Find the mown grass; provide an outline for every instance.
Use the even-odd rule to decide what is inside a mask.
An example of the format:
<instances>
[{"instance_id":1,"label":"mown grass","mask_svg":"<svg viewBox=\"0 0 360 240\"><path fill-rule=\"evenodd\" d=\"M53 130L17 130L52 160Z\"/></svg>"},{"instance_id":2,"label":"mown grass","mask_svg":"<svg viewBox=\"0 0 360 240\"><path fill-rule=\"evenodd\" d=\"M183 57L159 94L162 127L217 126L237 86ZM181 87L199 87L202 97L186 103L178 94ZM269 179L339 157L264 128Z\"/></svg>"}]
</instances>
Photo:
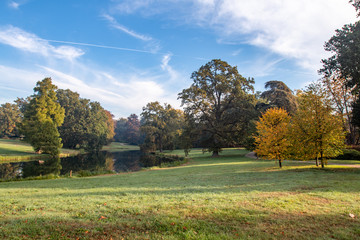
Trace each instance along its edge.
<instances>
[{"instance_id":1,"label":"mown grass","mask_svg":"<svg viewBox=\"0 0 360 240\"><path fill-rule=\"evenodd\" d=\"M234 239L360 239L360 169L330 166L324 171L310 164L286 161L283 169L279 169L274 161L255 160L244 157L245 150L228 149L218 158L210 158L209 154L202 154L200 150L191 151L191 163L178 167L106 176L0 183L0 238L9 239Z\"/></svg>"},{"instance_id":2,"label":"mown grass","mask_svg":"<svg viewBox=\"0 0 360 240\"><path fill-rule=\"evenodd\" d=\"M25 161L32 160L47 159L49 155L43 154L36 154L33 149L31 145L23 141L10 139L0 139L0 163L13 162ZM134 150L139 150L138 146L131 145L127 145L122 143L117 142L113 142L108 145L103 147L103 150L111 152L116 152ZM78 150L68 149L62 148L60 151L60 157L64 157L78 154L82 151Z\"/></svg>"},{"instance_id":3,"label":"mown grass","mask_svg":"<svg viewBox=\"0 0 360 240\"><path fill-rule=\"evenodd\" d=\"M47 155L43 154L38 154L34 152L34 150L31 145L23 141L10 139L0 139L0 163L8 162L23 161L31 160L36 159L47 159L48 157ZM79 150L65 149L64 148L60 150L60 156L62 157L79 154Z\"/></svg>"},{"instance_id":4,"label":"mown grass","mask_svg":"<svg viewBox=\"0 0 360 240\"><path fill-rule=\"evenodd\" d=\"M102 150L110 152L116 152L127 151L136 150L140 150L139 146L133 145L127 145L126 143L114 142L113 142L108 145L104 146Z\"/></svg>"}]
</instances>

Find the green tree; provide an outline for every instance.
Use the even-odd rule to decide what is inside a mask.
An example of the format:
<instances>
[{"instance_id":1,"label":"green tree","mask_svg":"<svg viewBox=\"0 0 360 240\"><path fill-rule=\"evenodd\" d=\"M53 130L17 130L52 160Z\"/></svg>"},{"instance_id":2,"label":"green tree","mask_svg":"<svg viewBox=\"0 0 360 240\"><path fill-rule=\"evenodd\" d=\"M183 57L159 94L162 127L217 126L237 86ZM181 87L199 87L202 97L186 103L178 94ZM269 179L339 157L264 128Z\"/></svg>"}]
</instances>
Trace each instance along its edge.
<instances>
[{"instance_id":1,"label":"green tree","mask_svg":"<svg viewBox=\"0 0 360 240\"><path fill-rule=\"evenodd\" d=\"M297 102L296 98L293 94L292 89L288 88L286 84L280 81L269 81L265 83L265 88L268 91L264 91L261 95L261 97L267 99L269 103L269 107L276 107L285 109L288 113L292 115L296 110L297 108Z\"/></svg>"},{"instance_id":2,"label":"green tree","mask_svg":"<svg viewBox=\"0 0 360 240\"><path fill-rule=\"evenodd\" d=\"M41 152L49 154L53 156L58 156L60 147L62 147L60 135L57 129L64 122L64 110L57 101L56 92L57 87L52 84L51 78L46 78L41 81L38 81L34 90L35 94L32 97L24 113L24 118L20 126L21 131L25 136L25 140L31 144L36 152Z\"/></svg>"},{"instance_id":3,"label":"green tree","mask_svg":"<svg viewBox=\"0 0 360 240\"><path fill-rule=\"evenodd\" d=\"M348 24L344 26L341 30L336 30L336 34L327 42L325 44L325 50L333 53L333 56L327 59L322 59L323 68L318 71L322 74L327 78L328 78L335 74L340 74L340 77L346 80L349 87L356 87L358 92L360 85L360 70L359 66L360 60L360 22L356 22L355 24Z\"/></svg>"},{"instance_id":4,"label":"green tree","mask_svg":"<svg viewBox=\"0 0 360 240\"><path fill-rule=\"evenodd\" d=\"M79 94L68 89L66 90L59 89L57 92L58 103L65 109L65 117L63 125L59 128L60 136L62 137L64 146L68 148L83 148L89 151L99 151L107 143L112 140L114 133L114 126L113 117L111 113L103 108L98 102L92 102L88 99L80 98Z\"/></svg>"},{"instance_id":5,"label":"green tree","mask_svg":"<svg viewBox=\"0 0 360 240\"><path fill-rule=\"evenodd\" d=\"M126 124L128 120L127 118L119 118L115 123L115 135L114 137L115 141L120 142L126 142Z\"/></svg>"},{"instance_id":6,"label":"green tree","mask_svg":"<svg viewBox=\"0 0 360 240\"><path fill-rule=\"evenodd\" d=\"M163 107L159 102L150 102L143 108L143 112L141 114L142 120L142 124L140 129L143 134L145 134L145 138L144 143L141 147L143 151L147 152L157 150L161 152L165 149L174 149L174 141L183 120L183 113L179 110L174 109L170 104L166 104L165 103Z\"/></svg>"},{"instance_id":7,"label":"green tree","mask_svg":"<svg viewBox=\"0 0 360 240\"><path fill-rule=\"evenodd\" d=\"M253 91L253 79L246 79L239 74L236 67L232 67L226 62L216 59L200 67L200 69L192 74L193 83L189 88L185 89L178 95L182 102L188 120L193 122L190 125L195 126L202 146L212 153L213 151L213 156L217 156L223 147L238 143L246 137L250 120L254 118L254 112L255 96L249 93Z\"/></svg>"},{"instance_id":8,"label":"green tree","mask_svg":"<svg viewBox=\"0 0 360 240\"><path fill-rule=\"evenodd\" d=\"M0 106L0 137L12 137L17 136L19 135L18 131L17 126L21 121L22 119L22 115L19 109L17 104L5 103Z\"/></svg>"},{"instance_id":9,"label":"green tree","mask_svg":"<svg viewBox=\"0 0 360 240\"><path fill-rule=\"evenodd\" d=\"M357 137L355 143L355 144L359 144L360 132L360 94L358 94L358 96L355 102L353 102L352 107L352 116L351 120L353 125L357 128Z\"/></svg>"},{"instance_id":10,"label":"green tree","mask_svg":"<svg viewBox=\"0 0 360 240\"><path fill-rule=\"evenodd\" d=\"M63 125L59 127L60 136L61 136L64 147L72 149L78 148L82 146L85 140L86 126L88 121L86 117L89 110L89 99L81 99L79 94L68 89L66 90L59 89L57 92L57 97L60 104L65 110L65 116Z\"/></svg>"},{"instance_id":11,"label":"green tree","mask_svg":"<svg viewBox=\"0 0 360 240\"><path fill-rule=\"evenodd\" d=\"M281 169L282 165L282 160L283 160L290 156L290 151L289 130L289 126L291 118L285 109L278 108L270 108L261 116L259 120L256 124L257 133L259 133L255 137L255 146L256 144L255 152L260 156L270 159L278 160L279 166Z\"/></svg>"},{"instance_id":12,"label":"green tree","mask_svg":"<svg viewBox=\"0 0 360 240\"><path fill-rule=\"evenodd\" d=\"M125 140L127 143L135 145L140 144L140 122L138 116L135 114L131 114L127 119L126 123L125 124L125 130L126 128L124 135Z\"/></svg>"},{"instance_id":13,"label":"green tree","mask_svg":"<svg viewBox=\"0 0 360 240\"><path fill-rule=\"evenodd\" d=\"M345 134L343 128L341 116L335 113L332 107L331 101L327 98L325 92L320 84L310 84L304 92L300 92L298 98L299 105L296 113L293 117L291 129L293 152L294 156L299 159L316 159L316 165L318 165L318 160L320 157L322 169L324 168L325 158L335 157L342 153L342 149L344 148Z\"/></svg>"}]
</instances>

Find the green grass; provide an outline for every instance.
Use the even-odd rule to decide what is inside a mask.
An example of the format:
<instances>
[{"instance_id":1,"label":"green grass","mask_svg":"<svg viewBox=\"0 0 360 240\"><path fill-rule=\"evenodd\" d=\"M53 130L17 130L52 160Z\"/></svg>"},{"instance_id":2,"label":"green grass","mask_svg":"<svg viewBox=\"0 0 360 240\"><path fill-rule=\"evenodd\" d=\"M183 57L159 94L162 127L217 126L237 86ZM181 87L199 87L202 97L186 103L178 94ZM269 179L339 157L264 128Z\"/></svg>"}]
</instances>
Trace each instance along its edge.
<instances>
[{"instance_id":1,"label":"green grass","mask_svg":"<svg viewBox=\"0 0 360 240\"><path fill-rule=\"evenodd\" d=\"M40 155L35 153L31 145L23 141L18 140L4 139L0 139L0 163L23 161L43 159L47 159L49 157L46 155ZM113 142L108 145L103 147L103 151L104 150L111 152L115 152L133 150L139 150L139 146L128 145L121 143L117 142ZM80 150L67 149L63 148L60 151L60 157L64 157L79 154Z\"/></svg>"},{"instance_id":2,"label":"green grass","mask_svg":"<svg viewBox=\"0 0 360 240\"><path fill-rule=\"evenodd\" d=\"M35 153L31 145L23 141L18 140L6 139L0 139L0 163L9 162L33 160L34 159L45 159L49 157L46 155L40 155ZM78 154L80 152L78 150L66 149L61 149L60 154L61 157Z\"/></svg>"},{"instance_id":3,"label":"green grass","mask_svg":"<svg viewBox=\"0 0 360 240\"><path fill-rule=\"evenodd\" d=\"M112 142L112 143L106 146L104 146L102 150L112 152L130 151L131 150L140 150L139 146L132 145L128 145L125 143L116 142Z\"/></svg>"},{"instance_id":4,"label":"green grass","mask_svg":"<svg viewBox=\"0 0 360 240\"><path fill-rule=\"evenodd\" d=\"M192 160L187 164L179 167L144 171L123 174L81 178L67 178L59 179L0 183L0 239L163 239L360 239L360 169L330 166L325 171L307 163L285 161L283 169L279 169L274 161L254 160L244 157L245 150L228 149L218 158L209 158L210 154L202 154L200 150L191 151ZM354 219L348 214L355 214ZM181 153L176 151L171 154Z\"/></svg>"}]
</instances>

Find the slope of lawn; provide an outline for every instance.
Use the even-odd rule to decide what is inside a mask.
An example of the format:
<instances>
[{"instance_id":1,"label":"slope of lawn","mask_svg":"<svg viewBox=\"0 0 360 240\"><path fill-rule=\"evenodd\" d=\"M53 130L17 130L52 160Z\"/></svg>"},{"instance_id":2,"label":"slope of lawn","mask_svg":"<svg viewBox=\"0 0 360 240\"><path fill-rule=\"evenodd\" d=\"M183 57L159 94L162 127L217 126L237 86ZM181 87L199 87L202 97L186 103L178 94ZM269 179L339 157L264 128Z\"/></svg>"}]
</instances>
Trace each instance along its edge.
<instances>
[{"instance_id":1,"label":"slope of lawn","mask_svg":"<svg viewBox=\"0 0 360 240\"><path fill-rule=\"evenodd\" d=\"M278 169L274 161L255 160L244 157L246 150L228 149L218 158L210 158L208 154L202 154L200 149L191 152L192 159L188 164L178 167L143 171L132 173L84 178L67 178L51 180L13 182L0 183L0 239L229 239L360 239L360 169L353 168L330 166L325 170L318 169L306 163L292 162L285 162L283 169Z\"/></svg>"},{"instance_id":2,"label":"slope of lawn","mask_svg":"<svg viewBox=\"0 0 360 240\"><path fill-rule=\"evenodd\" d=\"M23 141L18 140L6 139L0 139L0 163L4 162L13 161L22 161L41 158L45 158L48 156L44 155L40 155L35 153L34 150L31 145ZM61 149L61 156L65 156L77 154L80 151L69 149Z\"/></svg>"}]
</instances>

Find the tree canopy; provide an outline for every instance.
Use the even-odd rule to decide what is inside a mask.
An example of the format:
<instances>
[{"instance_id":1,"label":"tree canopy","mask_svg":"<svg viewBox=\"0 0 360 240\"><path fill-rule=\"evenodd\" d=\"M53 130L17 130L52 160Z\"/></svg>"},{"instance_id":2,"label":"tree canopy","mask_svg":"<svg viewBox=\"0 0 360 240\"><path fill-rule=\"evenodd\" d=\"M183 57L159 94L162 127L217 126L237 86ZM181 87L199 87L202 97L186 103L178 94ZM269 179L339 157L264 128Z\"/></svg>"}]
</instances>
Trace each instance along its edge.
<instances>
[{"instance_id":1,"label":"tree canopy","mask_svg":"<svg viewBox=\"0 0 360 240\"><path fill-rule=\"evenodd\" d=\"M265 83L265 87L266 91L264 91L261 95L261 97L266 99L269 101L270 107L276 107L285 109L288 113L292 114L296 111L297 107L297 102L296 98L293 94L292 90L284 83L280 81L269 81Z\"/></svg>"},{"instance_id":2,"label":"tree canopy","mask_svg":"<svg viewBox=\"0 0 360 240\"><path fill-rule=\"evenodd\" d=\"M304 92L300 92L298 97L299 105L298 109L292 120L291 131L294 156L300 159L316 159L320 158L322 167L324 167L325 158L335 157L341 153L343 146L344 148L345 133L343 128L341 116L334 113L330 100L326 98L326 94L320 84L310 84Z\"/></svg>"},{"instance_id":3,"label":"tree canopy","mask_svg":"<svg viewBox=\"0 0 360 240\"><path fill-rule=\"evenodd\" d=\"M249 123L249 118L253 117L255 98L250 92L254 90L253 86L254 80L250 78L246 79L238 73L237 67L230 66L227 62L217 59L215 59L200 67L198 71L193 72L191 77L194 83L188 88L183 90L178 96L182 101L187 119L195 124L203 147L213 152L213 156L217 156L221 148L230 144L239 143L240 139L246 135L246 129Z\"/></svg>"},{"instance_id":4,"label":"tree canopy","mask_svg":"<svg viewBox=\"0 0 360 240\"><path fill-rule=\"evenodd\" d=\"M41 152L56 156L59 154L59 149L62 147L60 135L57 128L61 126L64 120L65 111L57 101L56 92L57 87L52 84L51 78L46 78L41 81L38 81L34 90L35 94L31 98L29 104L25 107L24 118L20 125L21 132L25 135L25 140L29 142L37 152Z\"/></svg>"},{"instance_id":5,"label":"tree canopy","mask_svg":"<svg viewBox=\"0 0 360 240\"><path fill-rule=\"evenodd\" d=\"M288 131L291 117L289 115L286 110L279 108L270 108L262 115L256 125L256 128L259 134L255 137L255 141L256 147L255 152L260 156L262 156L268 159L273 159L278 160L280 169L282 166L282 160L283 160L290 156L290 144Z\"/></svg>"},{"instance_id":6,"label":"tree canopy","mask_svg":"<svg viewBox=\"0 0 360 240\"><path fill-rule=\"evenodd\" d=\"M360 22L356 22L355 24L347 24L341 29L336 30L336 34L327 42L325 44L325 50L333 53L333 56L327 59L322 59L323 67L319 72L323 74L326 77L330 77L335 73L339 73L342 78L346 79L349 87L355 86L357 90L359 90L360 84L360 30Z\"/></svg>"}]
</instances>

